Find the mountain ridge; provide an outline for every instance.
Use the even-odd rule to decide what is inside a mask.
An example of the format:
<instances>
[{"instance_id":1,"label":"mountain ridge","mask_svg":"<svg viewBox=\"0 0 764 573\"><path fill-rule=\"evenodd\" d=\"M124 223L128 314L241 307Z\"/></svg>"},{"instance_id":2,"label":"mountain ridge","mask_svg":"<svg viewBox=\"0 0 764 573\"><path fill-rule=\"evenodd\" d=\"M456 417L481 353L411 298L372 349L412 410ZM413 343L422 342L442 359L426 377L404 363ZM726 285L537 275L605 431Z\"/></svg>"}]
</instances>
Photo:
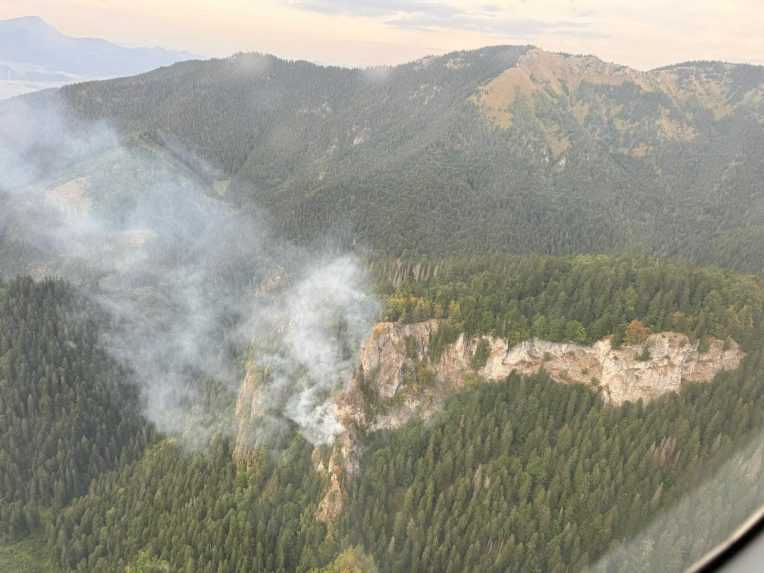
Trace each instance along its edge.
<instances>
[{"instance_id":1,"label":"mountain ridge","mask_svg":"<svg viewBox=\"0 0 764 573\"><path fill-rule=\"evenodd\" d=\"M255 206L270 213L277 228L293 240L311 242L329 233L341 244L361 244L390 255L441 255L456 252L510 252L560 255L630 249L647 254L685 258L695 262L727 264L743 271L764 271L764 256L750 251L751 238L764 229L763 167L757 159L764 147L764 67L726 64L682 65L672 70L642 72L587 56L560 55L527 46L499 46L422 59L396 67L364 70L330 67L258 54L241 54L225 59L183 63L132 78L67 87L60 95L81 117L108 121L124 134L140 134L165 146L169 140L218 174L213 177L226 190L226 200L243 207ZM714 209L720 216L698 227Z\"/></svg>"},{"instance_id":2,"label":"mountain ridge","mask_svg":"<svg viewBox=\"0 0 764 573\"><path fill-rule=\"evenodd\" d=\"M351 70L253 55L178 64L135 77L85 83L0 104L0 274L62 275L73 282L0 279L0 419L0 479L10 494L0 500L0 564L8 542L29 542L29 550L64 571L407 571L604 571L626 562L679 570L715 544L764 498L762 449L747 447L764 428L764 277L664 260L663 255L764 270L762 72L716 64L672 72L640 72L585 56L567 56L519 47L460 52L383 70ZM691 500L694 510L644 538L637 533L680 499ZM721 475L721 487L689 498L712 475ZM698 516L710 516L696 536Z\"/></svg>"}]
</instances>

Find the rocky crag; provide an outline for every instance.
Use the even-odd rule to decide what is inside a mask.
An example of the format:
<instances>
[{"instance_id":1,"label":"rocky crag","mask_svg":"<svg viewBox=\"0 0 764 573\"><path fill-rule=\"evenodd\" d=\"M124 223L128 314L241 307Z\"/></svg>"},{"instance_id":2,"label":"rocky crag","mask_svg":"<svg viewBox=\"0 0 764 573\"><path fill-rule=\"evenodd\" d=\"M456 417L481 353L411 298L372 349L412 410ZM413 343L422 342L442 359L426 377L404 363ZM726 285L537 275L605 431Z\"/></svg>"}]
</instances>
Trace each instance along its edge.
<instances>
[{"instance_id":1,"label":"rocky crag","mask_svg":"<svg viewBox=\"0 0 764 573\"><path fill-rule=\"evenodd\" d=\"M491 337L468 337L461 335L434 355L431 342L443 321L430 320L413 324L379 323L361 347L356 372L336 398L336 413L343 429L331 448L315 449L314 463L319 473L327 478L327 491L316 515L320 519L331 523L342 513L347 482L357 470L359 453L364 434L374 431L396 429L413 419L425 419L436 413L447 397L471 385L501 381L513 372L529 375L543 370L558 383L590 385L608 404L619 405L629 401L649 401L668 393L679 391L684 384L710 382L718 372L738 368L745 354L734 341L709 338L704 348L683 334L672 332L651 333L640 343L614 348L609 337L588 346L531 339L511 347L505 340ZM247 458L247 428L258 414L257 383L253 364L243 383L237 407L240 429L235 455L243 461Z\"/></svg>"}]
</instances>

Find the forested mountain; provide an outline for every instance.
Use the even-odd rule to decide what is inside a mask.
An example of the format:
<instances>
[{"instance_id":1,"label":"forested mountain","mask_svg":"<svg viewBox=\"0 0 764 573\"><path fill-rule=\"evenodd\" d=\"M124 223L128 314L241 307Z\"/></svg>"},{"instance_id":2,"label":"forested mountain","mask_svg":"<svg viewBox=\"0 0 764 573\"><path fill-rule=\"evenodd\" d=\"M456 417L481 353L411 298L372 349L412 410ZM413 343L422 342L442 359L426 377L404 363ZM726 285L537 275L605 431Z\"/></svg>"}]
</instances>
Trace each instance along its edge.
<instances>
[{"instance_id":1,"label":"forested mountain","mask_svg":"<svg viewBox=\"0 0 764 573\"><path fill-rule=\"evenodd\" d=\"M332 477L319 468L329 446L313 447L292 427L275 450L254 443L245 458L235 456L232 439L223 432L201 450L187 450L181 436L161 436L138 416L139 399L129 373L102 352L101 334L110 327L105 315L61 282L16 279L1 288L0 403L4 422L0 450L4 496L0 521L6 545L0 545L0 564L14 552L41 556L29 571L360 571L578 571L592 566L612 551L636 570L679 570L723 537L763 497L760 452L741 451L764 430L761 343L764 338L764 289L759 278L645 259L493 257L411 262L376 260L371 267L385 304L381 318L416 322L438 312L452 329L518 338L536 335L566 340L567 322L575 319L582 342L620 331L626 321L639 320L653 329L675 327L695 337L736 337L747 353L739 370L719 374L712 383L691 385L647 404L607 405L589 387L554 383L545 373L474 386L448 400L439 417L365 435L356 474L342 478L347 499L336 519L322 518L320 507ZM699 536L682 527L648 532L638 552L628 542L700 486L705 490L694 511L708 516L729 494L703 478L719 471L733 472L725 484L742 488L739 497ZM211 385L207 400L223 403L232 399L223 386ZM528 324L526 316L539 317L524 335L504 330L508 324ZM553 330L533 333L543 320ZM230 416L228 407L214 411Z\"/></svg>"},{"instance_id":2,"label":"forested mountain","mask_svg":"<svg viewBox=\"0 0 764 573\"><path fill-rule=\"evenodd\" d=\"M747 371L651 405L608 409L584 388L557 385L542 376L524 380L514 377L504 383L476 389L448 403L445 416L434 424L414 424L395 433L373 436L350 495L350 505L339 523L328 527L314 517L324 483L312 468L310 450L298 436L276 466L262 453L249 470L232 462L230 446L218 441L209 453L189 456L170 443L148 451L141 462L109 474L95 483L89 494L58 515L48 531L48 548L65 570L112 571L115 563L134 561L143 549L169 565L169 571L308 571L330 561L345 547L359 547L373 557L379 571L578 571L590 566L609 551L623 547L654 517L701 484L699 476L715 472L732 454L735 446L761 434L762 379ZM678 571L724 537L755 501L762 499L762 474L753 465L749 480L737 486L747 492L707 530L694 532L689 523L647 547L634 565L636 571ZM719 504L719 492L697 502L700 514ZM368 565L350 571L373 571Z\"/></svg>"},{"instance_id":3,"label":"forested mountain","mask_svg":"<svg viewBox=\"0 0 764 573\"><path fill-rule=\"evenodd\" d=\"M40 573L449 572L680 571L721 540L764 498L764 281L764 163L764 68L698 61L643 73L586 56L552 54L530 47L493 47L373 70L333 68L251 54L204 62L184 62L137 77L81 84L0 105L0 234L0 515L0 568ZM636 386L614 399L607 381L631 382L649 376L654 392Z\"/></svg>"},{"instance_id":4,"label":"forested mountain","mask_svg":"<svg viewBox=\"0 0 764 573\"><path fill-rule=\"evenodd\" d=\"M659 508L671 507L675 496L691 496L695 476L715 471L726 458L727 444L740 436L759 437L759 415L739 409L739 399L747 403L762 391L760 374L744 385L741 378L725 377L708 387L690 388L685 395L649 405L607 410L583 388L557 385L542 376L523 380L513 375L506 383L469 392L447 405L448 416L434 425L414 424L394 434L377 436L362 461L362 477L353 483L352 504L344 519L351 541L363 544L376 558L382 571L520 571L553 572L585 570L642 529ZM656 531L637 556L603 565L602 571L681 571L724 534L732 524L719 522L700 531L689 522L670 531ZM715 494L697 502L699 515L716 505ZM761 497L761 475L757 473L752 486ZM718 516L726 521L732 508Z\"/></svg>"},{"instance_id":5,"label":"forested mountain","mask_svg":"<svg viewBox=\"0 0 764 573\"><path fill-rule=\"evenodd\" d=\"M393 68L353 70L284 61L267 55L244 54L223 60L183 63L138 77L69 87L61 93L70 105L85 117L109 120L125 134L142 134L170 149L181 149L230 202L268 209L278 227L290 237L306 241L324 237L329 232L346 244L362 245L393 255L499 252L558 254L623 251L685 257L760 272L764 267L759 245L764 227L761 154L764 149L764 67L696 61L644 73L590 57L553 54L530 47L495 47L426 59Z\"/></svg>"},{"instance_id":6,"label":"forested mountain","mask_svg":"<svg viewBox=\"0 0 764 573\"><path fill-rule=\"evenodd\" d=\"M3 485L0 500L0 535L5 541L39 528L41 511L52 508L60 509L73 498L84 494L91 479L103 472L135 458L150 440L152 432L141 416L138 388L130 383L128 373L108 356L98 342L97 311L85 312L88 303L62 282L48 281L36 284L29 279L20 279L0 287L0 420L0 481Z\"/></svg>"}]
</instances>

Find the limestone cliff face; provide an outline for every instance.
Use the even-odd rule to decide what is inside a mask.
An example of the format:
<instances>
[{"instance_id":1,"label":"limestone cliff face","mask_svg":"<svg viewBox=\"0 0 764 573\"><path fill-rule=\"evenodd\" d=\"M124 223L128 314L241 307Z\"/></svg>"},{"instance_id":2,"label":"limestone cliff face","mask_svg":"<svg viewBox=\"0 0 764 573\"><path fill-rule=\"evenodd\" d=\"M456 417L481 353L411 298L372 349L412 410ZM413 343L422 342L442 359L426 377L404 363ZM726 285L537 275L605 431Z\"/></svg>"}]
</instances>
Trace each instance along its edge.
<instances>
[{"instance_id":1,"label":"limestone cliff face","mask_svg":"<svg viewBox=\"0 0 764 573\"><path fill-rule=\"evenodd\" d=\"M558 383L578 383L592 386L609 404L618 405L627 401L650 400L671 392L676 392L687 382L710 382L718 372L738 368L745 354L734 341L709 340L707 352L700 352L698 342L692 343L685 334L670 332L652 334L641 344L613 348L609 337L589 346L532 339L510 347L504 340L491 337L460 337L434 358L430 350L431 340L443 321L430 320L414 324L378 323L360 349L356 373L336 399L336 412L343 430L329 450L316 449L313 462L317 470L327 481L326 494L316 513L317 518L327 522L333 522L344 508L346 483L357 470L359 453L365 433L383 429L395 429L414 419L427 418L437 411L447 397L469 385L504 380L510 373L533 374L543 369ZM240 425L236 449L238 459L246 461L248 437L253 418L258 415L258 395L254 364L251 364L242 386L236 410ZM484 365L474 369L473 358L482 338L487 343L489 351Z\"/></svg>"},{"instance_id":2,"label":"limestone cliff face","mask_svg":"<svg viewBox=\"0 0 764 573\"><path fill-rule=\"evenodd\" d=\"M609 338L601 340L589 347L572 344L550 342L533 339L510 348L504 340L488 338L491 351L486 365L477 372L481 377L490 381L501 380L514 371L524 374L536 373L543 368L556 382L588 384L600 388L606 401L618 405L627 401L650 400L667 393L678 391L685 382L710 382L719 371L736 369L744 356L736 343L712 339L706 352L699 352L698 343L691 343L686 335L672 332L664 332L650 335L643 344L613 349ZM477 339L467 341L462 337L444 355L438 367L447 376L458 376L467 370ZM646 348L649 358L641 359Z\"/></svg>"},{"instance_id":3,"label":"limestone cliff face","mask_svg":"<svg viewBox=\"0 0 764 573\"><path fill-rule=\"evenodd\" d=\"M358 468L358 449L360 441L358 436L351 429L338 437L330 451L328 460L323 459L321 450L317 447L314 451L313 462L317 473L325 477L329 481L316 513L316 518L324 522L334 522L342 512L345 506L346 494L346 483L351 478Z\"/></svg>"},{"instance_id":4,"label":"limestone cliff face","mask_svg":"<svg viewBox=\"0 0 764 573\"><path fill-rule=\"evenodd\" d=\"M340 421L345 428L367 431L401 426L415 414L425 417L432 413L436 405L436 396L444 396L451 388L450 377L442 379L442 385L429 387L424 391L405 386L405 373L414 369L413 364L428 361L430 336L438 330L439 323L436 319L415 324L383 323L377 324L369 337L362 345L359 355L359 365L356 376L348 384L344 392L337 397L337 410Z\"/></svg>"},{"instance_id":5,"label":"limestone cliff face","mask_svg":"<svg viewBox=\"0 0 764 573\"><path fill-rule=\"evenodd\" d=\"M234 452L234 457L238 462L247 463L251 457L251 438L253 426L255 419L258 414L258 400L256 366L254 362L251 361L247 364L245 377L240 388L235 410L236 419L238 422L238 429Z\"/></svg>"},{"instance_id":6,"label":"limestone cliff face","mask_svg":"<svg viewBox=\"0 0 764 573\"><path fill-rule=\"evenodd\" d=\"M685 382L710 382L719 371L736 369L744 356L736 342L710 339L708 351L703 352L683 334L672 332L652 334L642 344L613 348L609 337L589 346L532 339L511 347L502 339L484 337L490 350L484 366L474 370L471 363L481 337L468 338L462 335L452 344L446 347L437 360L433 360L429 351L430 338L438 329L440 321L432 320L415 324L379 323L360 350L358 376L337 399L341 420L346 427L352 424L367 430L398 427L415 415L425 416L432 412L443 398L472 382L502 380L514 371L528 375L544 370L557 382L586 384L597 388L605 400L616 405L641 399L648 401L667 393L678 391ZM374 409L363 403L371 394L379 402ZM425 370L424 382L418 377L412 382L411 377Z\"/></svg>"}]
</instances>

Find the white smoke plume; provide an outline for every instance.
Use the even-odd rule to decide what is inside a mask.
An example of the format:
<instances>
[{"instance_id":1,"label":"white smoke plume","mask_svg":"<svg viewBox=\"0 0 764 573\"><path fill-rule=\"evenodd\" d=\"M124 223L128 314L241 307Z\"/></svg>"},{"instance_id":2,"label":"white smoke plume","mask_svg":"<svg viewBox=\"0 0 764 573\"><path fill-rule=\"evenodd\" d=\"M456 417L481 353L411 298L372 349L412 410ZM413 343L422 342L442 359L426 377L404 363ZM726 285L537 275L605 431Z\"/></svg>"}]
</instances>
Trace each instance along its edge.
<instances>
[{"instance_id":1,"label":"white smoke plume","mask_svg":"<svg viewBox=\"0 0 764 573\"><path fill-rule=\"evenodd\" d=\"M203 443L212 431L231 428L231 418L224 413L188 416L203 409L198 380L215 379L233 396L241 380L240 352L252 337L270 339L259 361L274 373L263 390L270 414L293 421L307 438L316 443L328 441L338 429L332 410L331 394L352 371L352 353L371 326L377 308L360 266L351 255L319 256L274 238L262 215L239 212L214 195L212 181L221 176L180 148L172 149L138 138L125 142L109 125L77 119L56 97L49 96L9 101L0 107L0 277L21 272L65 277L108 310L115 322L106 342L113 355L131 367L144 390L146 416L162 431L185 434L191 443ZM258 295L257 287L278 269L284 269L293 285L285 290Z\"/></svg>"},{"instance_id":2,"label":"white smoke plume","mask_svg":"<svg viewBox=\"0 0 764 573\"><path fill-rule=\"evenodd\" d=\"M320 259L302 269L295 283L272 300L257 299L243 330L246 339L255 341L256 362L268 375L258 400L264 414L281 413L300 427L304 436L315 444L330 442L341 429L331 397L353 374L355 358L361 342L370 332L379 309L375 298L371 295L367 277L351 255L330 259Z\"/></svg>"}]
</instances>

